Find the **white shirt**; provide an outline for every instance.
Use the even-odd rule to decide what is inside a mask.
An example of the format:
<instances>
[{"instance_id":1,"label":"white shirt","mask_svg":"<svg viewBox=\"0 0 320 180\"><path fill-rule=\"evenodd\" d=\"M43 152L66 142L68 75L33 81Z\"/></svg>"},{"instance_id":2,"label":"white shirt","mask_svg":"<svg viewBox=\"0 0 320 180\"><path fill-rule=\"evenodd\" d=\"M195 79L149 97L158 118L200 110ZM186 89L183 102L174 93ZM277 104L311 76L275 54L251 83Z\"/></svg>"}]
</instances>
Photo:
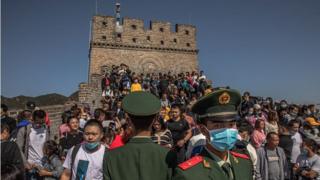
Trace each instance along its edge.
<instances>
[{"instance_id":1,"label":"white shirt","mask_svg":"<svg viewBox=\"0 0 320 180\"><path fill-rule=\"evenodd\" d=\"M93 153L89 153L84 150L82 146L79 150L75 158L75 162L73 163L72 174L72 180L75 180L77 176L77 171L78 173L81 169L86 178L84 179L97 180L102 180L103 178L103 168L102 170L103 164L103 159L105 150L105 146L100 145L100 149L97 151ZM68 152L65 161L63 165L63 167L70 170L71 168L71 158L74 147L72 147ZM78 170L78 167L79 163L80 165Z\"/></svg>"},{"instance_id":2,"label":"white shirt","mask_svg":"<svg viewBox=\"0 0 320 180\"><path fill-rule=\"evenodd\" d=\"M301 135L299 132L296 132L292 137L293 142L293 146L291 156L291 163L295 163L297 159L297 158L301 152L301 145L303 142Z\"/></svg>"},{"instance_id":3,"label":"white shirt","mask_svg":"<svg viewBox=\"0 0 320 180\"><path fill-rule=\"evenodd\" d=\"M28 156L28 160L26 160L30 163L38 165L41 165L41 160L43 157L43 146L46 140L46 129L44 128L37 129L31 128L31 130L29 135L29 139Z\"/></svg>"}]
</instances>

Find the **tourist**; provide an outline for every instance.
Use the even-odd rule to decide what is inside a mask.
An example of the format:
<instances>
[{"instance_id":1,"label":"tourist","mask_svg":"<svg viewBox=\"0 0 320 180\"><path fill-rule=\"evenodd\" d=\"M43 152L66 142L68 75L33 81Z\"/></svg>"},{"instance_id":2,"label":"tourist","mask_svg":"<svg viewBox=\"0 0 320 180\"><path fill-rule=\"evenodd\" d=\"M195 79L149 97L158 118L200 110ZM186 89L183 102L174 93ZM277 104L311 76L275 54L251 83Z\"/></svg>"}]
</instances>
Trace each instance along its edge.
<instances>
[{"instance_id":1,"label":"tourist","mask_svg":"<svg viewBox=\"0 0 320 180\"><path fill-rule=\"evenodd\" d=\"M39 166L37 167L39 176L43 178L43 180L56 180L60 179L60 177L63 171L62 163L59 157L59 153L58 146L55 141L51 140L45 142L43 148L43 152L44 156L41 161L41 166Z\"/></svg>"},{"instance_id":2,"label":"tourist","mask_svg":"<svg viewBox=\"0 0 320 180\"><path fill-rule=\"evenodd\" d=\"M278 147L279 142L279 138L278 134L274 132L270 132L267 136L267 142L265 146L258 149L257 150L257 156L258 158L257 163L256 172L255 176L256 180L285 180L286 177L288 177L288 166L285 154L282 148Z\"/></svg>"},{"instance_id":3,"label":"tourist","mask_svg":"<svg viewBox=\"0 0 320 180\"><path fill-rule=\"evenodd\" d=\"M79 120L75 117L68 117L67 121L70 131L63 134L63 138L60 139L60 141L59 145L60 145L61 157L62 159L66 159L65 158L69 149L76 145L80 144L83 140L83 132L79 130Z\"/></svg>"},{"instance_id":4,"label":"tourist","mask_svg":"<svg viewBox=\"0 0 320 180\"><path fill-rule=\"evenodd\" d=\"M239 132L239 136L242 137L238 139L235 145L234 149L237 153L238 152L249 155L253 165L253 169L254 171L256 170L257 160L257 155L256 150L250 142L250 136L252 133L253 129L251 125L247 122L244 119L242 122L238 122L237 127L237 128Z\"/></svg>"},{"instance_id":5,"label":"tourist","mask_svg":"<svg viewBox=\"0 0 320 180\"><path fill-rule=\"evenodd\" d=\"M257 149L261 147L263 145L264 145L266 139L266 135L264 130L265 128L265 121L261 119L258 119L255 123L255 128L251 136L251 142L253 146Z\"/></svg>"},{"instance_id":6,"label":"tourist","mask_svg":"<svg viewBox=\"0 0 320 180\"><path fill-rule=\"evenodd\" d=\"M270 132L274 132L279 133L279 124L278 126L279 119L276 111L270 110L272 111L269 111L267 120L265 124L266 124L266 128L265 129L267 135Z\"/></svg>"},{"instance_id":7,"label":"tourist","mask_svg":"<svg viewBox=\"0 0 320 180\"><path fill-rule=\"evenodd\" d=\"M291 162L292 164L296 163L297 158L300 154L301 153L301 149L303 141L302 136L299 131L300 127L300 125L299 121L295 120L291 120L289 123L290 133L292 136L293 144L291 158Z\"/></svg>"},{"instance_id":8,"label":"tourist","mask_svg":"<svg viewBox=\"0 0 320 180\"><path fill-rule=\"evenodd\" d=\"M22 170L24 170L24 163L22 158L21 153L17 144L9 139L10 137L10 128L8 124L4 123L2 124L1 122L1 133L0 137L1 145L1 166L7 164L13 165L17 167Z\"/></svg>"},{"instance_id":9,"label":"tourist","mask_svg":"<svg viewBox=\"0 0 320 180\"><path fill-rule=\"evenodd\" d=\"M94 112L94 119L98 120L101 124L106 120L106 111L100 108L97 108Z\"/></svg>"},{"instance_id":10,"label":"tourist","mask_svg":"<svg viewBox=\"0 0 320 180\"><path fill-rule=\"evenodd\" d=\"M62 122L58 129L59 129L59 137L62 138L63 138L64 134L70 131L70 128L67 122L67 118L68 120L72 115L71 116L71 111L66 111L62 113L61 118Z\"/></svg>"},{"instance_id":11,"label":"tourist","mask_svg":"<svg viewBox=\"0 0 320 180\"><path fill-rule=\"evenodd\" d=\"M9 131L10 135L16 128L16 120L8 116L8 108L5 104L1 104L1 124L8 124L9 128L10 128Z\"/></svg>"},{"instance_id":12,"label":"tourist","mask_svg":"<svg viewBox=\"0 0 320 180\"><path fill-rule=\"evenodd\" d=\"M70 149L67 154L66 158L63 164L64 170L61 177L61 180L66 180L73 179L71 180L81 179L102 180L102 166L104 159L104 155L106 150L105 146L101 145L101 140L103 136L103 128L101 123L97 120L92 119L87 122L84 128L84 144L79 144Z\"/></svg>"},{"instance_id":13,"label":"tourist","mask_svg":"<svg viewBox=\"0 0 320 180\"><path fill-rule=\"evenodd\" d=\"M303 149L302 153L298 156L296 163L293 168L293 170L295 174L298 178L298 180L311 179L319 179L320 177L320 158L318 154L317 156L318 145L314 140L310 139L304 139L303 145Z\"/></svg>"},{"instance_id":14,"label":"tourist","mask_svg":"<svg viewBox=\"0 0 320 180\"><path fill-rule=\"evenodd\" d=\"M6 180L22 180L26 179L26 176L25 178L23 169L20 168L12 164L2 164L1 167L1 179Z\"/></svg>"},{"instance_id":15,"label":"tourist","mask_svg":"<svg viewBox=\"0 0 320 180\"><path fill-rule=\"evenodd\" d=\"M167 124L168 129L171 131L174 145L174 148L177 153L177 162L180 163L184 161L185 161L186 155L185 156L188 141L192 136L192 132L187 121L184 118L181 113L181 109L179 105L173 105L171 107L171 112L170 110L171 116L172 114L171 119L166 122Z\"/></svg>"},{"instance_id":16,"label":"tourist","mask_svg":"<svg viewBox=\"0 0 320 180\"><path fill-rule=\"evenodd\" d=\"M159 118L155 120L152 125L151 138L154 143L155 141L155 143L168 148L172 148L173 146L173 142L172 135L169 129L167 129L167 127L163 119L161 118Z\"/></svg>"},{"instance_id":17,"label":"tourist","mask_svg":"<svg viewBox=\"0 0 320 180\"><path fill-rule=\"evenodd\" d=\"M16 141L20 149L23 153L23 157L26 160L25 165L27 168L28 172L28 177L32 179L33 178L37 178L38 174L36 173L37 169L35 169L36 166L40 166L41 164L41 160L43 157L43 151L42 149L44 144L50 137L49 132L45 124L45 119L46 113L42 110L35 110L33 113L33 120L31 124L27 125L27 127L25 128L20 128L18 133L17 136L17 141Z\"/></svg>"},{"instance_id":18,"label":"tourist","mask_svg":"<svg viewBox=\"0 0 320 180\"><path fill-rule=\"evenodd\" d=\"M142 87L140 83L139 82L139 81L137 77L136 76L133 80L133 84L132 82L130 91L133 92L138 91L142 91Z\"/></svg>"},{"instance_id":19,"label":"tourist","mask_svg":"<svg viewBox=\"0 0 320 180\"><path fill-rule=\"evenodd\" d=\"M280 128L279 141L279 147L280 147L284 150L287 160L288 165L290 165L291 161L291 157L293 146L294 141L293 143L292 135L290 131L290 128L288 124L284 122L281 122Z\"/></svg>"}]
</instances>

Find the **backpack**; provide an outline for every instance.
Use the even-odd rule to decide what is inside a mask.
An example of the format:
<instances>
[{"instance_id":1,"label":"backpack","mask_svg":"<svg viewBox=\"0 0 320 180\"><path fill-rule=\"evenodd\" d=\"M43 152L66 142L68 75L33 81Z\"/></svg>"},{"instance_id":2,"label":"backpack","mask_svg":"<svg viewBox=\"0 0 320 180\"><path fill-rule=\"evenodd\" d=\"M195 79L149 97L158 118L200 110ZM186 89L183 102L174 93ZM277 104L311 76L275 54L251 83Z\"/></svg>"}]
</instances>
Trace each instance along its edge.
<instances>
[{"instance_id":1,"label":"backpack","mask_svg":"<svg viewBox=\"0 0 320 180\"><path fill-rule=\"evenodd\" d=\"M10 137L10 141L15 142L16 142L17 138L17 135L20 129L23 128L24 128L25 131L24 136L24 145L25 147L25 143L27 134L27 126L23 126L23 127L16 128L11 132Z\"/></svg>"}]
</instances>

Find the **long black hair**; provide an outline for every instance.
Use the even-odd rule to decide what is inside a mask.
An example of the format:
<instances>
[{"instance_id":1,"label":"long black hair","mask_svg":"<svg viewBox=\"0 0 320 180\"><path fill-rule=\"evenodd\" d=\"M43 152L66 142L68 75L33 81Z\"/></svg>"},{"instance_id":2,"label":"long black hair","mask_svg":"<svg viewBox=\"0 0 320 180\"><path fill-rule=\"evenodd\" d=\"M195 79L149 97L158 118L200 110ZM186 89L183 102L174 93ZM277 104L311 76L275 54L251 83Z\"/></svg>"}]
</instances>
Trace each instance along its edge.
<instances>
[{"instance_id":1,"label":"long black hair","mask_svg":"<svg viewBox=\"0 0 320 180\"><path fill-rule=\"evenodd\" d=\"M152 124L156 123L154 122L159 122L161 126L161 129L162 131L167 129L167 124L165 123L163 118L157 117L159 118L156 118ZM152 130L152 134L154 134L156 130L155 129L152 125L152 129L150 130Z\"/></svg>"},{"instance_id":2,"label":"long black hair","mask_svg":"<svg viewBox=\"0 0 320 180\"><path fill-rule=\"evenodd\" d=\"M59 151L57 143L53 140L49 140L45 142L43 146L43 150L44 148L47 152L48 150L48 155L49 157L54 154L59 155Z\"/></svg>"}]
</instances>

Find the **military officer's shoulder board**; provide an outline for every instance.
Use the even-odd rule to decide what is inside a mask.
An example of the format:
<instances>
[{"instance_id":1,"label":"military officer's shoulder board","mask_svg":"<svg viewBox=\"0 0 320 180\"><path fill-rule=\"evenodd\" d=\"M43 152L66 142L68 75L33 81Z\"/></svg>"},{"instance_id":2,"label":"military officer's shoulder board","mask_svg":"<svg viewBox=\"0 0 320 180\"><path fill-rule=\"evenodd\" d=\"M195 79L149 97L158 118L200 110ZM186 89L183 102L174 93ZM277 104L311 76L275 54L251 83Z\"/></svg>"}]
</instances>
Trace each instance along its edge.
<instances>
[{"instance_id":1,"label":"military officer's shoulder board","mask_svg":"<svg viewBox=\"0 0 320 180\"><path fill-rule=\"evenodd\" d=\"M203 157L201 156L195 156L190 159L178 165L182 170L186 170L198 164L203 161Z\"/></svg>"},{"instance_id":2,"label":"military officer's shoulder board","mask_svg":"<svg viewBox=\"0 0 320 180\"><path fill-rule=\"evenodd\" d=\"M246 159L250 160L250 157L248 155L242 154L232 151L229 152L234 156L239 158Z\"/></svg>"}]
</instances>

